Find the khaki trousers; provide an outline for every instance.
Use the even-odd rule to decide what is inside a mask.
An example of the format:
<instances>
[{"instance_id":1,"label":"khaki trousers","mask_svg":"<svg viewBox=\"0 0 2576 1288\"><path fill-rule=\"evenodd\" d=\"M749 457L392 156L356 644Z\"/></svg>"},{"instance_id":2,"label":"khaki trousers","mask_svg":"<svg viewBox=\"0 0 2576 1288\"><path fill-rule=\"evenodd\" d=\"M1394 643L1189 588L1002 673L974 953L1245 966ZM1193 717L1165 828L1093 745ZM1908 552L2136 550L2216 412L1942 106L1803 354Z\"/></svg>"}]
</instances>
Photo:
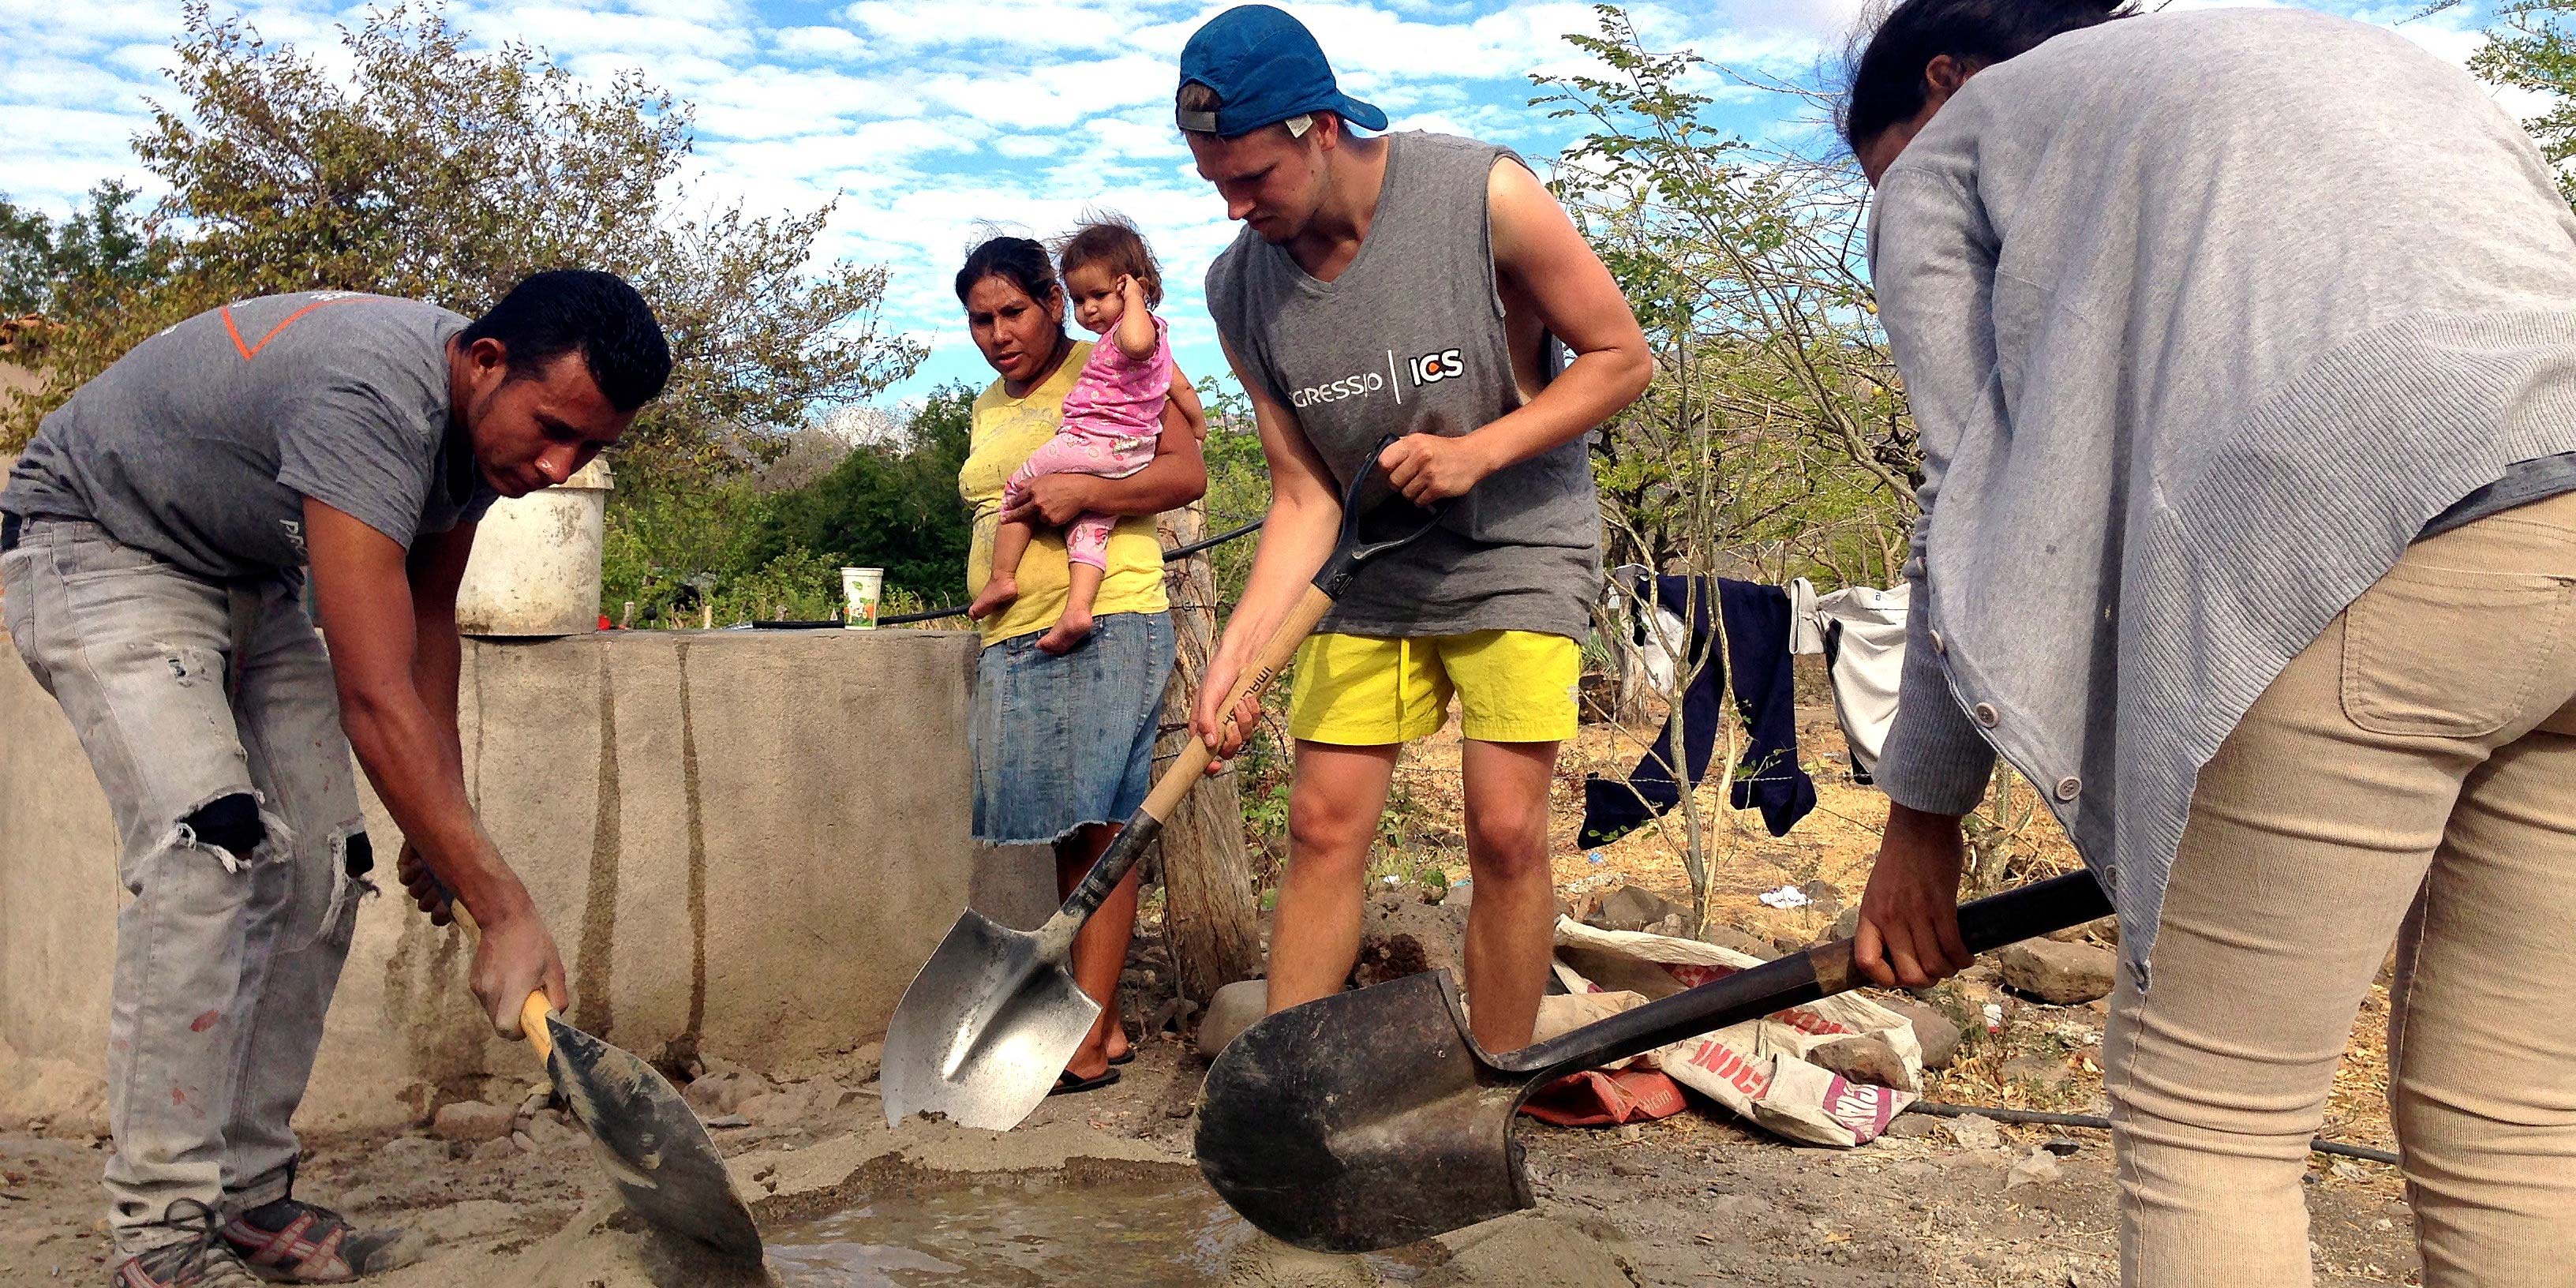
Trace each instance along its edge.
<instances>
[{"instance_id":1,"label":"khaki trousers","mask_svg":"<svg viewBox=\"0 0 2576 1288\"><path fill-rule=\"evenodd\" d=\"M2576 637L2576 494L2528 505L2419 543L2286 668L2202 773L2163 911L2146 995L2124 971L2104 1049L2119 1168L2123 1283L2136 1288L2307 1285L2312 1271L2302 1186L2307 1154L2360 1003L2395 941L2399 960L2391 994L2389 1099L2429 1288L2576 1286Z\"/></svg>"}]
</instances>

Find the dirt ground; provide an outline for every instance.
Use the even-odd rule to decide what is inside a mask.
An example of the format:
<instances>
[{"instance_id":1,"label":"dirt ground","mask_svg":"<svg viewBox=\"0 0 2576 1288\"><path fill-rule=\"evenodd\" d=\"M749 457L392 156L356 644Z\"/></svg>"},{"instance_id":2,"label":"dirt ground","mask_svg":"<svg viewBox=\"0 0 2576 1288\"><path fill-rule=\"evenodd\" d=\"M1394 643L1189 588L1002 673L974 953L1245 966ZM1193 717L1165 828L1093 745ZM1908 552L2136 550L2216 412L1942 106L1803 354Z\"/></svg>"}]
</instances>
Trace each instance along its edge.
<instances>
[{"instance_id":1,"label":"dirt ground","mask_svg":"<svg viewBox=\"0 0 2576 1288\"><path fill-rule=\"evenodd\" d=\"M1913 1114L1873 1145L1843 1152L1793 1147L1697 1111L1637 1128L1560 1130L1524 1118L1519 1131L1554 1244L1597 1241L1615 1283L1763 1288L1863 1288L1880 1285L2100 1286L2117 1283L2108 1141L2099 1132L2067 1132L2075 1147L2053 1178L2007 1188L2012 1161L2060 1132L2005 1127L2000 1147L1962 1147L1941 1123ZM534 1288L719 1283L704 1264L658 1254L618 1215L606 1181L573 1130L540 1113L527 1150L505 1139L475 1143L408 1135L312 1139L299 1189L370 1224L405 1224L434 1240L421 1263L380 1280L389 1288L475 1283ZM1050 1102L1012 1136L941 1144L928 1160L997 1173L1104 1155L1183 1162L1202 1063L1178 1041L1149 1041L1118 1087ZM753 1125L715 1131L765 1222L786 1214L771 1197L784 1169L810 1189L856 1176L889 1142L862 1063L838 1073L760 1093L737 1107ZM7 1197L0 1200L0 1288L100 1281L107 1257L96 1186L100 1141L16 1132L0 1134ZM2348 1164L2312 1171L2310 1192L2320 1285L2412 1283L2407 1215L2386 1168ZM1449 1283L1529 1284L1508 1273L1446 1279ZM981 1284L973 1275L906 1282ZM1293 1282L1237 1273L1237 1284Z\"/></svg>"},{"instance_id":2,"label":"dirt ground","mask_svg":"<svg viewBox=\"0 0 2576 1288\"><path fill-rule=\"evenodd\" d=\"M2104 1132L2004 1126L1992 1146L1927 1115L1907 1114L1884 1139L1848 1152L1789 1146L1702 1104L1674 1119L1616 1129L1562 1129L1520 1120L1543 1222L1479 1247L1476 1230L1416 1251L1420 1283L1861 1288L1877 1285L2093 1286L2117 1284L2110 1145ZM734 1281L650 1243L625 1217L576 1131L550 1110L519 1119L523 1138L441 1139L425 1125L404 1134L310 1138L299 1191L370 1223L407 1225L425 1236L427 1260L380 1280L389 1288L475 1283L504 1288L620 1288ZM1069 1159L1108 1158L1175 1169L1186 1164L1203 1061L1171 1030L1144 1036L1121 1085L1051 1102L1007 1138L917 1125L889 1134L874 1091L875 1049L868 1046L784 1085L720 1065L690 1091L765 1224L859 1196L887 1161L980 1173L1061 1170ZM1711 921L1786 946L1821 938L1863 886L1884 798L1849 781L1827 707L1802 713L1802 740L1822 803L1788 838L1768 838L1753 819L1716 810ZM2001 1014L1993 1031L1973 1022L1958 1064L1928 1080L1930 1100L2099 1112L2101 1006L2049 1007L2007 996L1982 965L1935 999L1958 1015ZM97 1183L105 1142L70 1126L0 1132L0 1288L100 1281L107 1256ZM2322 1285L2418 1283L2409 1219L2393 1168L2314 1158L2308 1175L2315 1265ZM1629 882L1688 903L1675 847L1651 829L1591 854L1573 846L1584 772L1631 763L1640 749L1611 729L1589 728L1559 773L1557 885L1577 911ZM1457 817L1455 749L1436 740L1408 755L1402 784L1415 850L1387 870L1467 877L1462 854L1447 862L1437 819ZM2383 989L2361 1015L2324 1134L2386 1147ZM2073 864L2044 814L2015 838L2015 877ZM1377 1282L1374 1272L1291 1273L1280 1264L1239 1266L1211 1282L1270 1285ZM1130 978L1130 1018L1162 1011L1155 928L1148 922ZM1784 911L1760 904L1760 891L1818 880L1836 888L1828 904ZM2065 1154L2052 1176L2014 1183L2012 1164L2052 1140ZM944 1284L1056 1282L1043 1276L983 1279L971 1273L899 1281ZM454 1093L514 1105L525 1087L495 1083ZM1570 1270L1532 1271L1534 1248L1576 1258Z\"/></svg>"}]
</instances>

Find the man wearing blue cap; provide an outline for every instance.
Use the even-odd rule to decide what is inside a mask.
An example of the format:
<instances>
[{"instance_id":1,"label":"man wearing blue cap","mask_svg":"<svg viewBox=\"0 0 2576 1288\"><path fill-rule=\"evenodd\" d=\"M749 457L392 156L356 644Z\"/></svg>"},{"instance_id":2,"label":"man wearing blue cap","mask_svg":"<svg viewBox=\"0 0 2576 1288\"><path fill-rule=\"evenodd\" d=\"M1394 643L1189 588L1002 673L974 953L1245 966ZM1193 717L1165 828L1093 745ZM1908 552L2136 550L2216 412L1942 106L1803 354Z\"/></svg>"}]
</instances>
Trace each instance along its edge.
<instances>
[{"instance_id":1,"label":"man wearing blue cap","mask_svg":"<svg viewBox=\"0 0 2576 1288\"><path fill-rule=\"evenodd\" d=\"M1600 524L1585 435L1642 393L1653 371L1645 339L1608 271L1532 171L1509 149L1451 136L1383 132L1384 113L1343 93L1312 34L1281 9L1252 4L1222 12L1193 36L1183 53L1176 116L1199 166L1246 227L1208 272L1207 297L1230 361L1253 405L1274 495L1249 583L1206 676L1193 726L1223 755L1238 749L1255 713L1249 704L1228 716L1221 699L1332 549L1341 491L1390 433L1403 436L1376 456L1396 487L1418 504L1456 497L1432 536L1361 575L1301 651L1289 722L1297 743L1290 806L1291 863L1282 884L1268 978L1272 1011L1337 992L1357 957L1365 866L1401 744L1439 730L1455 693L1463 713L1466 840L1474 883L1465 962L1474 1036L1492 1052L1528 1043L1549 960L1555 904L1548 850L1549 793L1558 746L1576 731L1580 651L1599 584Z\"/></svg>"}]
</instances>

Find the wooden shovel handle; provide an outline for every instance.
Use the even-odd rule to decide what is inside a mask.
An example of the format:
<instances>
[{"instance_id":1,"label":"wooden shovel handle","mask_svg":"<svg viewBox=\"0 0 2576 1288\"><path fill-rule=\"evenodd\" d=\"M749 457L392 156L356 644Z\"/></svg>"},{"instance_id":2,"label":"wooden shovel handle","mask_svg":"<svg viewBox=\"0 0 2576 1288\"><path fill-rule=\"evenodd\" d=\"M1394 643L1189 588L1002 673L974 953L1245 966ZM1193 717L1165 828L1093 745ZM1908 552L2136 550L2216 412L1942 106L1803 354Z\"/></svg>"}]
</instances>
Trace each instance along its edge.
<instances>
[{"instance_id":1,"label":"wooden shovel handle","mask_svg":"<svg viewBox=\"0 0 2576 1288\"><path fill-rule=\"evenodd\" d=\"M534 990L523 1000L520 1010L524 1038L533 1049L541 1066L550 1063L552 1043L546 1019L555 1012L542 989ZM456 923L473 932L479 940L481 933L479 924L461 901L450 898L449 909Z\"/></svg>"},{"instance_id":2,"label":"wooden shovel handle","mask_svg":"<svg viewBox=\"0 0 2576 1288\"><path fill-rule=\"evenodd\" d=\"M1253 666L1237 679L1221 709L1227 721L1246 696L1262 692L1293 659L1302 643L1334 605L1332 595L1310 585L1257 653ZM1142 808L1158 822L1168 820L1180 802L1204 775L1214 756L1203 739L1194 736L1187 741L1170 769L1157 781Z\"/></svg>"}]
</instances>

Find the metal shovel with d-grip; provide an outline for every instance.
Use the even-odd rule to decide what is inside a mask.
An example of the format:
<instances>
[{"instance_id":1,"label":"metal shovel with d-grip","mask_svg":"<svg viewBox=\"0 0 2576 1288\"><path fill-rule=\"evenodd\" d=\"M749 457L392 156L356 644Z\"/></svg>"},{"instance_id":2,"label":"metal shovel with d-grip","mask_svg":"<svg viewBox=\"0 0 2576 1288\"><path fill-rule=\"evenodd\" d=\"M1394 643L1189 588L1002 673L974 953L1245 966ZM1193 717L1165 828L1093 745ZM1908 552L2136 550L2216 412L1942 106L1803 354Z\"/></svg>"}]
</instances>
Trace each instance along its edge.
<instances>
[{"instance_id":1,"label":"metal shovel with d-grip","mask_svg":"<svg viewBox=\"0 0 2576 1288\"><path fill-rule=\"evenodd\" d=\"M556 1091L591 1138L595 1152L626 1205L652 1225L697 1241L738 1260L755 1264L763 1258L763 1241L748 1209L734 1187L707 1130L670 1082L642 1059L568 1024L540 989L524 998L520 1012L524 1035L548 1072ZM457 922L481 932L460 901L449 905Z\"/></svg>"},{"instance_id":2,"label":"metal shovel with d-grip","mask_svg":"<svg viewBox=\"0 0 2576 1288\"><path fill-rule=\"evenodd\" d=\"M915 1113L938 1113L961 1125L999 1131L1013 1128L1042 1102L1097 1017L1100 1005L1080 989L1067 965L1072 943L1083 924L1142 856L1182 798L1202 779L1213 756L1203 741L1193 738L1058 912L1034 933L1013 930L970 910L965 912L910 985L887 1029L880 1081L884 1110L890 1126ZM1439 509L1422 510L1394 496L1372 505L1382 474L1376 459L1384 443L1344 491L1341 529L1334 551L1227 698L1227 712L1268 685L1362 567L1427 535L1439 519ZM1363 529L1393 526L1394 534L1371 540Z\"/></svg>"},{"instance_id":3,"label":"metal shovel with d-grip","mask_svg":"<svg viewBox=\"0 0 2576 1288\"><path fill-rule=\"evenodd\" d=\"M1203 1174L1230 1206L1272 1237L1312 1250L1351 1253L1392 1248L1531 1207L1536 1202L1513 1133L1520 1105L1537 1089L1563 1076L1848 990L1863 982L1853 965L1853 940L1839 940L1752 967L1516 1051L1489 1055L1473 1040L1457 989L1445 971L1426 972L1291 1008L1254 1023L1219 1054L1204 1083L1194 1150ZM2112 910L2095 878L2080 871L1972 902L1957 910L1963 945L1977 954L2094 919Z\"/></svg>"}]
</instances>

